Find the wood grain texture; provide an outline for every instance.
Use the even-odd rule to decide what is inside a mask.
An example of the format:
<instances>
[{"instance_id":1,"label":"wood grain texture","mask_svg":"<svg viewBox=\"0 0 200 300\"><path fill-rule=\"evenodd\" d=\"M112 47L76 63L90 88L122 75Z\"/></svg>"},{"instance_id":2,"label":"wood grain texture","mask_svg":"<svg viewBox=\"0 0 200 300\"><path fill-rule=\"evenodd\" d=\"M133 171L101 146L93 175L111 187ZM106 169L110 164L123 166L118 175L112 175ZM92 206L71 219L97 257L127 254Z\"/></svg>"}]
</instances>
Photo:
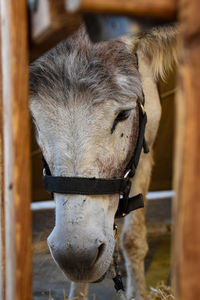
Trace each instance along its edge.
<instances>
[{"instance_id":1,"label":"wood grain texture","mask_svg":"<svg viewBox=\"0 0 200 300\"><path fill-rule=\"evenodd\" d=\"M177 192L177 198L174 207L175 216L174 249L174 254L173 258L174 264L174 283L177 300L189 300L200 299L200 238L200 219L199 215L200 211L200 79L200 20L199 16L200 4L199 0L179 0L179 7L180 31L180 40L179 38L180 50L179 81L179 95L177 99L177 115L178 121L177 125L176 158L175 171L176 169L175 184Z\"/></svg>"},{"instance_id":2,"label":"wood grain texture","mask_svg":"<svg viewBox=\"0 0 200 300\"><path fill-rule=\"evenodd\" d=\"M66 5L68 10L75 11L94 13L118 14L129 15L144 17L161 18L161 19L174 20L176 15L176 0L157 0L155 1L147 0L92 0L66 0Z\"/></svg>"},{"instance_id":3,"label":"wood grain texture","mask_svg":"<svg viewBox=\"0 0 200 300\"><path fill-rule=\"evenodd\" d=\"M3 114L4 162L4 178L5 212L5 237L6 251L5 255L6 269L6 300L28 300L32 298L32 292L31 288L32 280L31 267L32 269L31 244L31 225L30 202L30 137L28 105L28 68L27 45L27 29L26 0L17 1L7 0L8 1L1 0L1 14L2 48L2 66L3 102L2 108Z\"/></svg>"},{"instance_id":4,"label":"wood grain texture","mask_svg":"<svg viewBox=\"0 0 200 300\"><path fill-rule=\"evenodd\" d=\"M62 40L66 38L71 34L78 29L82 22L81 15L67 12L65 8L64 0L46 0L42 1L39 1L39 5L38 9L35 13L31 13L31 33L30 42L31 40L30 49L30 59L31 61L38 57L43 53L48 50Z\"/></svg>"},{"instance_id":5,"label":"wood grain texture","mask_svg":"<svg viewBox=\"0 0 200 300\"><path fill-rule=\"evenodd\" d=\"M0 299L5 300L5 228L4 201L4 176L3 147L3 123L2 104L3 106L2 99L2 72L1 51L1 30L0 32ZM1 5L0 7L0 12L1 10Z\"/></svg>"}]
</instances>

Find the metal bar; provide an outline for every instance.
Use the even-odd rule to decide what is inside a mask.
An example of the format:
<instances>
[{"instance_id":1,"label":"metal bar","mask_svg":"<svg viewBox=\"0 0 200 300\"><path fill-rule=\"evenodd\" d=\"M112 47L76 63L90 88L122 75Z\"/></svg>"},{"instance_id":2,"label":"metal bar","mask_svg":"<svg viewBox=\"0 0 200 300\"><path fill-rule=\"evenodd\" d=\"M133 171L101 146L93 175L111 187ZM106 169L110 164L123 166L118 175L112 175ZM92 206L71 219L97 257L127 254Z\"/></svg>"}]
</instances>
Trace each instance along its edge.
<instances>
[{"instance_id":1,"label":"metal bar","mask_svg":"<svg viewBox=\"0 0 200 300\"><path fill-rule=\"evenodd\" d=\"M160 191L150 192L146 195L146 199L150 201L151 200L155 200L162 199L171 198L175 196L175 192L171 190L167 190L165 191ZM31 211L45 210L50 209L55 209L55 202L52 200L45 200L47 201L42 201L32 202L31 205Z\"/></svg>"}]
</instances>

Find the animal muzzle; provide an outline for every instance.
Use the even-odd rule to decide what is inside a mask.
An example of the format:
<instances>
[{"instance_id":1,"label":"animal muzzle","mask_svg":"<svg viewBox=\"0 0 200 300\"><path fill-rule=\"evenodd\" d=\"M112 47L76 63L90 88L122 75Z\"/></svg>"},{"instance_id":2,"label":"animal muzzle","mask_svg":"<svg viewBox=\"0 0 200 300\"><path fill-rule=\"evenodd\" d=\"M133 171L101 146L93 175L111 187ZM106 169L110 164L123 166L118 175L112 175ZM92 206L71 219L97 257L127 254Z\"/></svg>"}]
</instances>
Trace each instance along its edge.
<instances>
[{"instance_id":1,"label":"animal muzzle","mask_svg":"<svg viewBox=\"0 0 200 300\"><path fill-rule=\"evenodd\" d=\"M102 271L100 266L102 259L105 259L105 254L107 245L105 240L99 238L93 239L89 239L80 234L80 236L70 236L70 242L67 241L58 234L54 234L54 230L48 238L48 244L52 255L54 259L59 266L63 271L71 280L76 281L94 281L99 279L107 270L102 269Z\"/></svg>"}]
</instances>

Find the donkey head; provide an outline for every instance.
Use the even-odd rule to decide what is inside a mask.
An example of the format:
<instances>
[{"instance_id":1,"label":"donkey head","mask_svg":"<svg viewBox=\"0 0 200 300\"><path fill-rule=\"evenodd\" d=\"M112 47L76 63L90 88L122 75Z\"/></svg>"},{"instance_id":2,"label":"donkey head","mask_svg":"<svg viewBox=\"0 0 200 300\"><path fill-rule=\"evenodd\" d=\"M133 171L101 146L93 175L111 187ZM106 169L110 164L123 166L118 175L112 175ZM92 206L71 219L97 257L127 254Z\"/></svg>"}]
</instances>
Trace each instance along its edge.
<instances>
[{"instance_id":1,"label":"donkey head","mask_svg":"<svg viewBox=\"0 0 200 300\"><path fill-rule=\"evenodd\" d=\"M119 40L96 44L91 43L82 28L77 34L63 42L30 65L30 108L36 128L37 141L50 168L53 176L111 178L123 177L126 166L133 153L138 138L139 116L138 104L143 99L142 86L137 66L137 59L127 42ZM118 206L119 198L117 194L111 195L95 196L59 194L55 193L54 196L56 204L56 219L55 226L48 239L49 248L54 259L64 272L71 280L91 282L99 280L105 273L110 265L115 244L113 233L114 217Z\"/></svg>"}]
</instances>

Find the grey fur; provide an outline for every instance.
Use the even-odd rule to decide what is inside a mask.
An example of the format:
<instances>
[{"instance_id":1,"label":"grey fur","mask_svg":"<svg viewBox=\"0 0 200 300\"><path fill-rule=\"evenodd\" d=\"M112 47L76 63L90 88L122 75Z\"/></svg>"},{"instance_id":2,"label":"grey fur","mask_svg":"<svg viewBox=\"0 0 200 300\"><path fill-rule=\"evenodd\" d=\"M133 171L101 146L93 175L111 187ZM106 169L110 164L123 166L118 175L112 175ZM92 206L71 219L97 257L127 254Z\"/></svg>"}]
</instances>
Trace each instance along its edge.
<instances>
[{"instance_id":1,"label":"grey fur","mask_svg":"<svg viewBox=\"0 0 200 300\"><path fill-rule=\"evenodd\" d=\"M73 95L77 95L78 92L81 95L80 100L84 98L93 101L102 101L112 99L119 101L126 101L134 96L142 98L142 89L136 65L136 59L123 42L119 41L114 41L97 44L92 44L89 40L83 27L76 35L62 42L30 65L30 91L31 95L41 95L50 97L56 101L62 101L66 103L72 99L74 99ZM119 75L123 80L118 80ZM86 97L82 97L84 93Z\"/></svg>"},{"instance_id":2,"label":"grey fur","mask_svg":"<svg viewBox=\"0 0 200 300\"><path fill-rule=\"evenodd\" d=\"M136 103L142 99L142 88L146 99L145 104L148 120L146 131L146 140L151 150L157 133L161 112L159 98L155 78L158 74L163 76L165 69L170 68L175 60L175 51L170 42L174 45L174 34L168 39L168 30L160 31L156 30L152 35L146 37L129 37L98 44L93 44L89 41L83 27L76 35L62 42L30 65L30 108L37 130L37 139L41 149L50 167L52 174L56 176L79 176L108 178L122 176L126 165L131 156L136 143L138 131L138 116ZM99 279L107 270L111 262L115 243L113 232L113 223L119 200L119 195L86 196L55 194L56 206L56 222L55 227L48 239L49 244L52 255L63 271L71 280L80 282L72 285L70 297L79 296L81 291L87 294L87 282L92 282ZM127 300L134 299L140 300L144 298L145 290L143 262L147 247L145 237L146 232L144 220L144 212L140 210L127 217L122 234L122 246L125 256L128 277L127 292ZM152 166L152 151L148 154L142 154L136 174L132 182L131 195L147 192ZM84 266L89 254L98 247L103 245L103 250L100 256L90 268ZM120 110L129 110L130 114L128 120L118 123L112 135L113 122ZM137 59L133 52L138 52L139 66L139 73L137 69ZM168 63L164 64L166 56Z\"/></svg>"}]
</instances>

